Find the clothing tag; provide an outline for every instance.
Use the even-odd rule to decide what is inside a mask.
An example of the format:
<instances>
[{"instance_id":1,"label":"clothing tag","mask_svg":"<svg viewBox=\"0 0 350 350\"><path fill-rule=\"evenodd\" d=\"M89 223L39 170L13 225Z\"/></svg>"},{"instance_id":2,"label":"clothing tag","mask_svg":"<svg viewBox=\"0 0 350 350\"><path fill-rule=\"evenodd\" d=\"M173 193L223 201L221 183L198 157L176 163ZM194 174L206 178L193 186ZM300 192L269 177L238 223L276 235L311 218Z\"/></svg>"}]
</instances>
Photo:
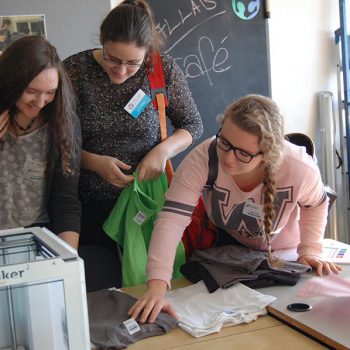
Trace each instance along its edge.
<instances>
[{"instance_id":1,"label":"clothing tag","mask_svg":"<svg viewBox=\"0 0 350 350\"><path fill-rule=\"evenodd\" d=\"M151 100L151 98L147 95L146 95L140 88L127 104L124 108L125 110L135 118L138 118L139 116L147 105L148 105Z\"/></svg>"},{"instance_id":2,"label":"clothing tag","mask_svg":"<svg viewBox=\"0 0 350 350\"><path fill-rule=\"evenodd\" d=\"M132 335L135 333L136 333L141 330L137 322L132 318L131 318L127 320L123 322L123 323L131 336Z\"/></svg>"},{"instance_id":3,"label":"clothing tag","mask_svg":"<svg viewBox=\"0 0 350 350\"><path fill-rule=\"evenodd\" d=\"M142 224L147 218L147 217L144 213L143 214L140 210L133 219L138 225L142 225Z\"/></svg>"},{"instance_id":4,"label":"clothing tag","mask_svg":"<svg viewBox=\"0 0 350 350\"><path fill-rule=\"evenodd\" d=\"M243 213L243 214L254 218L259 219L263 218L263 213L261 205L255 203L251 201L247 201L244 206Z\"/></svg>"}]
</instances>

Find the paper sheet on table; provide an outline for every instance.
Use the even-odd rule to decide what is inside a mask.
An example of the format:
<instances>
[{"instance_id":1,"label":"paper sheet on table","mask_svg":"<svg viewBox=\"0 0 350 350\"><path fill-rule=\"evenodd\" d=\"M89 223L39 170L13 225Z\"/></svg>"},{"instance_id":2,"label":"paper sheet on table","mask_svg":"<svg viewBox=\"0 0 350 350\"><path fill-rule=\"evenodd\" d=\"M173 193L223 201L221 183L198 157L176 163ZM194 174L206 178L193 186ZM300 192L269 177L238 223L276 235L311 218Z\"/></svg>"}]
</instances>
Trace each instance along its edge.
<instances>
[{"instance_id":1,"label":"paper sheet on table","mask_svg":"<svg viewBox=\"0 0 350 350\"><path fill-rule=\"evenodd\" d=\"M322 257L325 261L334 262L340 264L344 263L345 264L350 264L350 245L345 243L340 242L332 239L323 239L323 252ZM298 257L295 247L290 249L284 249L278 250L273 252L273 255L281 259L288 261L296 261Z\"/></svg>"}]
</instances>

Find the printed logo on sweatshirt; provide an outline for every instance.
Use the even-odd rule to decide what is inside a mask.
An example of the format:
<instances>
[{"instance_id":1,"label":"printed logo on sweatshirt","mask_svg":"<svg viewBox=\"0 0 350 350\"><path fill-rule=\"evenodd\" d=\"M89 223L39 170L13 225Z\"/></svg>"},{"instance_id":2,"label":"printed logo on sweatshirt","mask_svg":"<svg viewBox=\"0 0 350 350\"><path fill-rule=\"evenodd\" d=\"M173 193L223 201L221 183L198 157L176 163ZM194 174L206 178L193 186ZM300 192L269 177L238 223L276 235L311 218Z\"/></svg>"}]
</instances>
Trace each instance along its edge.
<instances>
[{"instance_id":1,"label":"printed logo on sweatshirt","mask_svg":"<svg viewBox=\"0 0 350 350\"><path fill-rule=\"evenodd\" d=\"M212 215L215 223L220 227L239 232L242 236L255 238L263 235L261 227L261 223L264 218L263 212L261 216L247 215L245 209L246 201L242 203L237 204L232 207L229 206L231 192L226 189L216 187L213 189L212 198ZM276 191L274 207L275 211L275 216L273 222L273 231L275 231L278 226L285 211L287 204L292 202L293 196L293 187L287 187L285 188L278 188ZM248 199L251 203L255 203L253 198ZM256 205L262 208L261 204L257 203Z\"/></svg>"}]
</instances>

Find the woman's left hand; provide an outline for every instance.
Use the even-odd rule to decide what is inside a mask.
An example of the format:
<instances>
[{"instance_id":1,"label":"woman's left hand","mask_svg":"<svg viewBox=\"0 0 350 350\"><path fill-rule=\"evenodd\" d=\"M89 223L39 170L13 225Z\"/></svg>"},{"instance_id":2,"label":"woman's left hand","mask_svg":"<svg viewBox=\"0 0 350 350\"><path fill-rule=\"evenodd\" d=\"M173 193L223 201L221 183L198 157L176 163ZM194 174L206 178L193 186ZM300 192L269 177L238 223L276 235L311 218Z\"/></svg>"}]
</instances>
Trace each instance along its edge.
<instances>
[{"instance_id":1,"label":"woman's left hand","mask_svg":"<svg viewBox=\"0 0 350 350\"><path fill-rule=\"evenodd\" d=\"M298 262L307 266L309 266L316 269L318 275L322 277L323 271L327 274L331 274L335 273L338 274L342 269L342 267L334 263L328 262L323 260L319 257L314 255L304 255L298 259Z\"/></svg>"},{"instance_id":2,"label":"woman's left hand","mask_svg":"<svg viewBox=\"0 0 350 350\"><path fill-rule=\"evenodd\" d=\"M158 177L164 172L167 159L167 153L163 152L161 144L152 149L142 160L139 164L137 168L138 172L138 180L141 181L150 180Z\"/></svg>"}]
</instances>

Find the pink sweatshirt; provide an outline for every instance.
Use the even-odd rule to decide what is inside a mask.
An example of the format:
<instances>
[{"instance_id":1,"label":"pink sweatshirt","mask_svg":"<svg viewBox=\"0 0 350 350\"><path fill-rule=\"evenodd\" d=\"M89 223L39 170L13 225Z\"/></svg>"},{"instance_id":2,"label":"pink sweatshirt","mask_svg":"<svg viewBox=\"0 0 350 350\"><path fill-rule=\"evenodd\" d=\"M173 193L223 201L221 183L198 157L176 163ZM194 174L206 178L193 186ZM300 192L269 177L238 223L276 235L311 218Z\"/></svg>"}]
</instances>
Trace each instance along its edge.
<instances>
[{"instance_id":1,"label":"pink sweatshirt","mask_svg":"<svg viewBox=\"0 0 350 350\"><path fill-rule=\"evenodd\" d=\"M198 146L185 158L176 171L171 184L166 194L166 200L162 210L159 214L153 231L148 260L148 279L158 279L166 281L170 286L171 273L177 245L181 239L183 232L191 220L191 214L197 204L199 197L203 192L208 216L215 225L223 229L243 244L256 250L266 250L266 245L263 238L259 223L263 217L262 210L262 183L250 192L243 192L236 184L232 177L224 173L219 163L217 177L212 190L203 190L208 176L208 149L213 138L209 138ZM318 167L303 147L296 146L286 141L285 146L284 157L276 176L275 216L271 244L273 250L297 247L299 256L307 254L320 255L322 251L322 240L327 221L328 207L328 199L323 185Z\"/></svg>"}]
</instances>

